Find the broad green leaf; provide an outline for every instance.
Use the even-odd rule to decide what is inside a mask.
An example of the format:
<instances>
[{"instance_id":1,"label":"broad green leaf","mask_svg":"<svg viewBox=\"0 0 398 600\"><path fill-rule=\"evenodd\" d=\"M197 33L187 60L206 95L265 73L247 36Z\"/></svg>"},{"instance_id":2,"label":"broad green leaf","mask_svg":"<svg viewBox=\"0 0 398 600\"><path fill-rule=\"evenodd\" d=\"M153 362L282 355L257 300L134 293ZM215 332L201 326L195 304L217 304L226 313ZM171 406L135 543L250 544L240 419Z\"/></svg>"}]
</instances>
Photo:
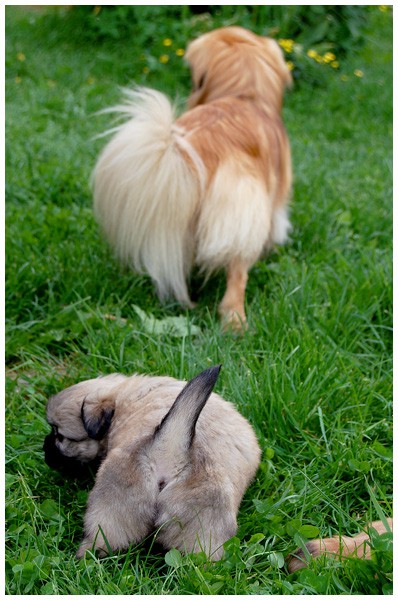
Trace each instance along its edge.
<instances>
[{"instance_id":1,"label":"broad green leaf","mask_svg":"<svg viewBox=\"0 0 398 600\"><path fill-rule=\"evenodd\" d=\"M253 535L252 536L248 542L248 546L256 544L260 542L265 538L264 534L260 533L258 533Z\"/></svg>"},{"instance_id":2,"label":"broad green leaf","mask_svg":"<svg viewBox=\"0 0 398 600\"><path fill-rule=\"evenodd\" d=\"M274 457L275 453L273 449L271 448L267 448L265 451L265 458L270 460Z\"/></svg>"},{"instance_id":3,"label":"broad green leaf","mask_svg":"<svg viewBox=\"0 0 398 600\"><path fill-rule=\"evenodd\" d=\"M199 327L190 323L188 318L186 316L170 317L166 317L163 319L156 319L152 314L148 314L137 306L133 304L133 309L139 317L144 330L151 334L158 335L166 334L175 337L185 337L188 335L197 335L201 333L201 331Z\"/></svg>"},{"instance_id":4,"label":"broad green leaf","mask_svg":"<svg viewBox=\"0 0 398 600\"><path fill-rule=\"evenodd\" d=\"M316 537L320 534L319 530L316 526L310 525L302 525L298 530L301 535L308 539L311 539Z\"/></svg>"},{"instance_id":5,"label":"broad green leaf","mask_svg":"<svg viewBox=\"0 0 398 600\"><path fill-rule=\"evenodd\" d=\"M289 535L293 537L299 530L301 526L301 522L300 519L293 519L286 524L286 530L288 534Z\"/></svg>"},{"instance_id":6,"label":"broad green leaf","mask_svg":"<svg viewBox=\"0 0 398 600\"><path fill-rule=\"evenodd\" d=\"M165 560L166 564L172 567L177 568L182 565L183 559L182 561L182 556L180 551L174 548L167 552L165 556Z\"/></svg>"},{"instance_id":7,"label":"broad green leaf","mask_svg":"<svg viewBox=\"0 0 398 600\"><path fill-rule=\"evenodd\" d=\"M282 568L284 565L284 557L282 553L280 552L271 552L268 557L268 559L272 566L274 566L278 568Z\"/></svg>"}]
</instances>

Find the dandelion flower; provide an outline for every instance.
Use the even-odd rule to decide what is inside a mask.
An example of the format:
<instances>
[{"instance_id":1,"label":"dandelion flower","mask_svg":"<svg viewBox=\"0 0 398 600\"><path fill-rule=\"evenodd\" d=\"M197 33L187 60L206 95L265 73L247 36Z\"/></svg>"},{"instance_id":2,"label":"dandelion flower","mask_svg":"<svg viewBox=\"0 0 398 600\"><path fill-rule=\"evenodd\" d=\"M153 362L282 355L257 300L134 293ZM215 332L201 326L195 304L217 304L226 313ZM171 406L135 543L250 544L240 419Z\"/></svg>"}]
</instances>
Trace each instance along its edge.
<instances>
[{"instance_id":1,"label":"dandelion flower","mask_svg":"<svg viewBox=\"0 0 398 600\"><path fill-rule=\"evenodd\" d=\"M343 81L348 81L348 76L344 74L342 74L340 79Z\"/></svg>"},{"instance_id":2,"label":"dandelion flower","mask_svg":"<svg viewBox=\"0 0 398 600\"><path fill-rule=\"evenodd\" d=\"M184 56L185 52L184 49L180 48L178 48L175 53L176 55L182 57L180 56Z\"/></svg>"},{"instance_id":3,"label":"dandelion flower","mask_svg":"<svg viewBox=\"0 0 398 600\"><path fill-rule=\"evenodd\" d=\"M295 65L294 64L292 61L287 61L287 65L290 71L292 71L293 70Z\"/></svg>"},{"instance_id":4,"label":"dandelion flower","mask_svg":"<svg viewBox=\"0 0 398 600\"><path fill-rule=\"evenodd\" d=\"M331 62L331 66L335 69L337 69L339 66L339 62L335 60Z\"/></svg>"},{"instance_id":5,"label":"dandelion flower","mask_svg":"<svg viewBox=\"0 0 398 600\"><path fill-rule=\"evenodd\" d=\"M18 61L22 62L26 60L26 57L24 53L22 52L18 52L16 56Z\"/></svg>"},{"instance_id":6,"label":"dandelion flower","mask_svg":"<svg viewBox=\"0 0 398 600\"><path fill-rule=\"evenodd\" d=\"M311 49L310 48L307 52L307 56L314 59L318 56L318 54L315 50Z\"/></svg>"},{"instance_id":7,"label":"dandelion flower","mask_svg":"<svg viewBox=\"0 0 398 600\"><path fill-rule=\"evenodd\" d=\"M169 56L164 54L159 57L159 61L163 64L166 64L169 60Z\"/></svg>"},{"instance_id":8,"label":"dandelion flower","mask_svg":"<svg viewBox=\"0 0 398 600\"><path fill-rule=\"evenodd\" d=\"M167 38L163 40L163 45L167 47L171 46L173 42L172 41L170 38Z\"/></svg>"},{"instance_id":9,"label":"dandelion flower","mask_svg":"<svg viewBox=\"0 0 398 600\"><path fill-rule=\"evenodd\" d=\"M363 77L364 73L360 69L356 69L355 71L354 69L354 74L355 76L360 78Z\"/></svg>"},{"instance_id":10,"label":"dandelion flower","mask_svg":"<svg viewBox=\"0 0 398 600\"><path fill-rule=\"evenodd\" d=\"M335 61L336 57L333 53L329 52L326 52L323 57L323 59L325 63L329 63L333 61Z\"/></svg>"},{"instance_id":11,"label":"dandelion flower","mask_svg":"<svg viewBox=\"0 0 398 600\"><path fill-rule=\"evenodd\" d=\"M294 41L290 39L279 39L278 42L281 47L288 53L291 53L293 50L294 45Z\"/></svg>"}]
</instances>

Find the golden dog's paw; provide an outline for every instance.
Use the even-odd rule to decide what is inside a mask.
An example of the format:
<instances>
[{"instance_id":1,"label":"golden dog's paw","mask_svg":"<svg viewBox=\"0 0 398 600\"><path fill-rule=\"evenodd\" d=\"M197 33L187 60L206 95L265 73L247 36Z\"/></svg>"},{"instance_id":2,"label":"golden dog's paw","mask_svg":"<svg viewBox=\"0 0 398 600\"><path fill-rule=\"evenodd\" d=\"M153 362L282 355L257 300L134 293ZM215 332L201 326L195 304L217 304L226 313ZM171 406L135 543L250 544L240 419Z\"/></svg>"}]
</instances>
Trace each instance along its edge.
<instances>
[{"instance_id":1,"label":"golden dog's paw","mask_svg":"<svg viewBox=\"0 0 398 600\"><path fill-rule=\"evenodd\" d=\"M242 318L242 315L236 311L230 310L224 311L220 310L221 323L222 331L226 333L230 332L242 335L246 332L248 328L248 324L244 315Z\"/></svg>"},{"instance_id":2,"label":"golden dog's paw","mask_svg":"<svg viewBox=\"0 0 398 600\"><path fill-rule=\"evenodd\" d=\"M297 549L288 559L288 567L290 574L307 566L311 559L315 558L321 555L327 555L336 558L356 557L365 560L371 558L371 547L370 542L369 529L372 529L380 535L388 531L392 531L393 523L393 519L386 519L383 521L373 521L366 526L365 530L354 536L334 536L330 538L324 538L313 540L307 543L304 548Z\"/></svg>"},{"instance_id":3,"label":"golden dog's paw","mask_svg":"<svg viewBox=\"0 0 398 600\"><path fill-rule=\"evenodd\" d=\"M328 539L319 539L308 542L305 546L305 550L302 548L298 548L288 559L288 569L291 574L298 570L307 567L311 559L318 557L323 554L332 555L338 555L340 546L339 540L334 538L330 538Z\"/></svg>"}]
</instances>

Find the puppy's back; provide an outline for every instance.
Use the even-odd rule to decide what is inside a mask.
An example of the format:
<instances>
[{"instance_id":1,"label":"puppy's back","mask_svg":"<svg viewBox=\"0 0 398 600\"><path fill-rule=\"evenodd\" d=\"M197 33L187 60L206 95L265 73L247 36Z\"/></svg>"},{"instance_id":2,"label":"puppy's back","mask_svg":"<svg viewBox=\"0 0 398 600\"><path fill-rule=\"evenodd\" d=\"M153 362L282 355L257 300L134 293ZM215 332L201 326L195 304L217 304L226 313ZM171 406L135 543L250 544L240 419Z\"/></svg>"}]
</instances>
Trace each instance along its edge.
<instances>
[{"instance_id":1,"label":"puppy's back","mask_svg":"<svg viewBox=\"0 0 398 600\"><path fill-rule=\"evenodd\" d=\"M192 460L202 460L204 454L212 461L212 467L215 472L227 472L231 479L244 485L253 477L258 465L261 452L253 428L232 404L213 391L210 396L197 421L192 446ZM167 413L185 386L185 382L169 377L151 377L139 375L133 375L122 382L116 389L114 421L110 430L108 444L110 448L119 446L127 440L131 442L151 435Z\"/></svg>"}]
</instances>

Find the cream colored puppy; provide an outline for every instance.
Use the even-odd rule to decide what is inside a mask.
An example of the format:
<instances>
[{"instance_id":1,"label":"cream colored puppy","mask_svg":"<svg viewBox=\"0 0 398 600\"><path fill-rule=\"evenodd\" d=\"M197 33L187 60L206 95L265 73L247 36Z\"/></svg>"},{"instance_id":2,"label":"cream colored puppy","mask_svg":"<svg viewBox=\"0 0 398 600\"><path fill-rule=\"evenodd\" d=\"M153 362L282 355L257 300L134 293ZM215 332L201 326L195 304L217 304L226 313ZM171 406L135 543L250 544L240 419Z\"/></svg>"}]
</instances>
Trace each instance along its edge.
<instances>
[{"instance_id":1,"label":"cream colored puppy","mask_svg":"<svg viewBox=\"0 0 398 600\"><path fill-rule=\"evenodd\" d=\"M211 367L186 384L169 377L125 376L117 374L81 382L49 399L46 416L54 431L45 440L46 462L61 471L65 465L72 474L74 463L79 470L82 465L102 459L88 502L84 523L84 538L76 555L81 558L87 549L94 548L104 553L110 550L126 549L130 544L139 542L152 532L158 530L157 539L166 548L174 547L184 552L204 550L211 558L218 559L223 553L223 543L235 534L237 529L237 513L243 494L254 476L260 460L260 450L253 429L231 404L212 392L221 367Z\"/></svg>"}]
</instances>

